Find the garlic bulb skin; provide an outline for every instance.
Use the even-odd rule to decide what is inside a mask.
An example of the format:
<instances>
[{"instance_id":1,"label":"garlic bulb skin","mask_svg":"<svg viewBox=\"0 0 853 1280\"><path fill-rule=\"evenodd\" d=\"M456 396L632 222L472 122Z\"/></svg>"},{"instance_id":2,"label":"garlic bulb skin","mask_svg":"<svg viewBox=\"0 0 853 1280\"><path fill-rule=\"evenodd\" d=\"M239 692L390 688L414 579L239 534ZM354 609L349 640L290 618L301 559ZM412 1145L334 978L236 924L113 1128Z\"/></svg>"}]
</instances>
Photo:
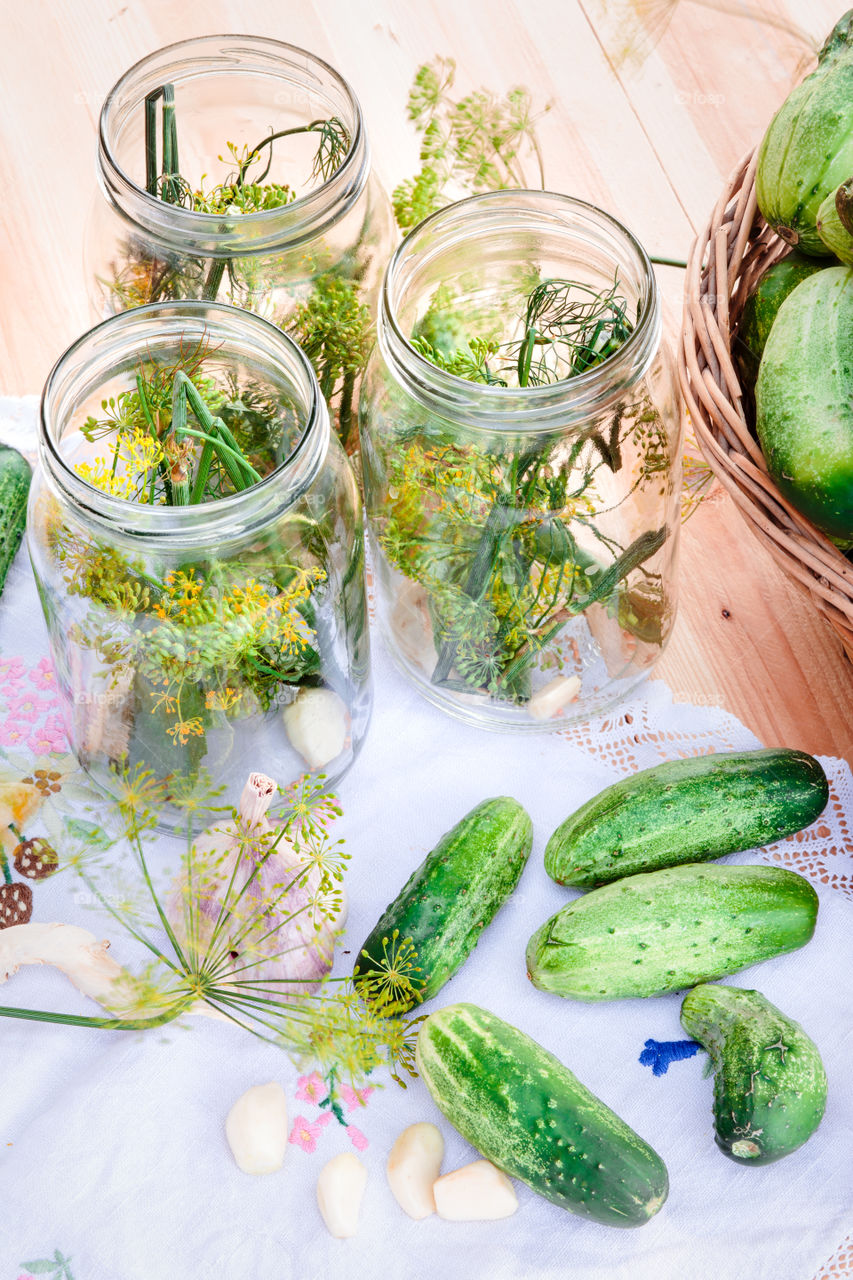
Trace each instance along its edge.
<instances>
[{"instance_id":1,"label":"garlic bulb skin","mask_svg":"<svg viewBox=\"0 0 853 1280\"><path fill-rule=\"evenodd\" d=\"M242 911L256 913L255 935L245 938L245 946L253 948L252 963L254 978L287 979L292 984L281 992L296 995L315 990L311 984L331 971L337 934L346 920L346 897L340 887L340 906L333 920L315 911L313 905L324 874L318 866L306 870L304 861L287 838L281 837L279 824L271 824L266 815L278 788L269 776L256 772L250 774L241 796L238 818L220 821L202 833L193 843L193 877L183 872L172 886L167 911L179 942L185 943L192 931L193 945L200 948L210 941L219 919L222 903L231 885L233 894L252 878L241 900ZM233 957L234 968L246 963L239 953ZM192 930L188 926L188 906L192 907ZM253 867L259 863L257 873L252 876Z\"/></svg>"},{"instance_id":2,"label":"garlic bulb skin","mask_svg":"<svg viewBox=\"0 0 853 1280\"><path fill-rule=\"evenodd\" d=\"M276 1172L283 1164L287 1141L287 1112L285 1095L281 1085L276 1082L251 1087L239 1097L228 1113L225 1126L227 1140L238 1167L246 1174L258 1176Z\"/></svg>"},{"instance_id":3,"label":"garlic bulb skin","mask_svg":"<svg viewBox=\"0 0 853 1280\"><path fill-rule=\"evenodd\" d=\"M348 730L348 717L345 703L333 690L326 688L303 688L292 703L285 707L282 713L286 731L292 746L303 758L309 770L317 772L339 756L345 747Z\"/></svg>"}]
</instances>

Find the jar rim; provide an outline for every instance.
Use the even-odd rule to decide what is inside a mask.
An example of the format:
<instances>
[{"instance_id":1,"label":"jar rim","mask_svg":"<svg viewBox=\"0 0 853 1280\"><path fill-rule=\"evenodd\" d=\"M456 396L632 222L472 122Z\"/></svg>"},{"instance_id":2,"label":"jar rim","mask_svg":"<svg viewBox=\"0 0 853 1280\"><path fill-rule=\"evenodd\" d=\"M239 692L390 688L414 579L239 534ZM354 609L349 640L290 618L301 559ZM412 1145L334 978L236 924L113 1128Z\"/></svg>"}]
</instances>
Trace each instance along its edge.
<instances>
[{"instance_id":1,"label":"jar rim","mask_svg":"<svg viewBox=\"0 0 853 1280\"><path fill-rule=\"evenodd\" d=\"M446 411L463 413L471 426L480 415L491 431L502 424L494 418L502 418L507 429L536 429L536 419L542 419L541 430L550 429L547 420L554 412L565 412L567 398L577 402L583 413L598 411L602 397L607 398L614 383L620 392L643 377L659 345L661 329L659 293L651 261L639 239L615 217L590 202L557 192L521 188L500 190L467 197L430 214L408 233L389 260L382 284L380 342L405 381L406 388L436 412L440 402ZM456 232L456 242L469 238L482 242L484 228L460 230L476 214L504 216L537 212L535 205L543 206L539 212L552 214L552 227L559 227L560 210L585 217L591 226L597 223L615 235L634 257L643 290L642 307L631 333L619 350L588 371L550 383L525 387L505 387L473 382L436 366L416 349L397 319L397 303L393 290L406 263L436 229ZM449 233L447 244L454 243Z\"/></svg>"},{"instance_id":2,"label":"jar rim","mask_svg":"<svg viewBox=\"0 0 853 1280\"><path fill-rule=\"evenodd\" d=\"M261 317L227 303L173 300L148 304L112 315L79 335L57 359L47 377L40 401L38 435L39 457L45 472L78 509L99 524L122 527L126 534L175 539L187 538L195 544L224 529L230 522L244 521L244 529L266 521L290 507L313 480L325 456L331 433L329 414L312 365L302 348L278 327ZM60 417L59 394L70 396L91 369L93 356L75 370L72 363L88 349L129 330L143 330L147 321L169 319L198 321L211 312L224 324L250 332L271 361L278 358L280 365L301 379L301 388L294 383L294 395L304 392L306 418L299 437L288 455L266 476L244 490L191 506L148 506L102 492L78 475L62 454L50 422ZM102 381L119 364L123 349L104 361ZM125 333L128 353L135 334ZM70 384L62 391L63 376Z\"/></svg>"},{"instance_id":3,"label":"jar rim","mask_svg":"<svg viewBox=\"0 0 853 1280\"><path fill-rule=\"evenodd\" d=\"M108 92L99 113L98 152L101 171L107 181L108 190L124 212L140 225L176 239L202 237L205 243L230 238L229 244L239 243L241 253L269 251L270 239L278 247L294 246L319 235L348 212L365 188L370 168L369 150L360 101L346 78L322 58L308 50L272 37L224 33L192 37L169 43L140 58L123 73ZM111 136L116 101L164 57L195 49L202 58L206 49L224 53L223 42L247 51L259 52L270 59L270 73L274 73L273 58L291 63L293 55L326 74L342 93L352 114L349 146L341 163L327 179L286 205L240 214L236 230L258 234L259 244L234 242L234 231L222 232L223 215L196 211L160 200L134 181L117 160ZM125 202L133 206L134 212L129 212Z\"/></svg>"}]
</instances>

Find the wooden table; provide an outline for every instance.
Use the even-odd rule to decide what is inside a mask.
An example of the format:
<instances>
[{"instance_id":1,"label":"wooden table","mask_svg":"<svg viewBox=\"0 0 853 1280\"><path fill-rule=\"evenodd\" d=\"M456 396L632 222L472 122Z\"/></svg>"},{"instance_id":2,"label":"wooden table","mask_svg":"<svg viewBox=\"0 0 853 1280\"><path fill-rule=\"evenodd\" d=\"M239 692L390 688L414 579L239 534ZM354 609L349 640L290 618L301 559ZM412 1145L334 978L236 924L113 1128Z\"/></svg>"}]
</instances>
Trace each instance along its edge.
<instances>
[{"instance_id":1,"label":"wooden table","mask_svg":"<svg viewBox=\"0 0 853 1280\"><path fill-rule=\"evenodd\" d=\"M839 15L839 0L753 0L749 7L766 19L732 17L689 0L482 0L306 0L182 0L1 0L4 38L0 46L4 114L0 143L0 394L38 391L52 362L89 322L82 270L83 231L94 190L95 131L100 103L119 74L139 57L170 41L201 33L236 31L274 36L314 50L342 71L361 97L378 171L389 188L416 169L416 139L404 116L406 96L416 65L438 53L456 57L461 88L528 86L537 100L553 104L540 126L549 186L597 202L628 224L655 255L683 258L736 160L761 137L768 120ZM727 497L717 492L684 526L680 609L673 640L660 669L678 699L731 710L765 742L853 758L853 669L830 628L757 543ZM673 339L680 314L681 272L659 269ZM803 26L805 40L785 25Z\"/></svg>"}]
</instances>

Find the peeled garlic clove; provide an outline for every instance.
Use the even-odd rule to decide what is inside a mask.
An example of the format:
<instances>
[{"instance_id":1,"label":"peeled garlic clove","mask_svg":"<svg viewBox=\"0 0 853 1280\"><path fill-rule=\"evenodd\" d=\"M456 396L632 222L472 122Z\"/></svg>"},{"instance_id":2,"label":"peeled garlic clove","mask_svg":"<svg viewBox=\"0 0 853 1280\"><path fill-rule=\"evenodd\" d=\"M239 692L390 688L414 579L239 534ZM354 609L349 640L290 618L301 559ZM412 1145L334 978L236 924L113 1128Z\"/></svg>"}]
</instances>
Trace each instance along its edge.
<instances>
[{"instance_id":1,"label":"peeled garlic clove","mask_svg":"<svg viewBox=\"0 0 853 1280\"><path fill-rule=\"evenodd\" d=\"M530 698L526 708L533 719L545 720L559 713L569 704L576 701L581 689L581 679L575 675L556 677L537 690Z\"/></svg>"},{"instance_id":2,"label":"peeled garlic clove","mask_svg":"<svg viewBox=\"0 0 853 1280\"><path fill-rule=\"evenodd\" d=\"M333 690L325 688L304 688L282 712L287 734L292 746L304 759L310 770L314 771L322 768L337 757L345 746L348 728L347 710L342 700Z\"/></svg>"},{"instance_id":3,"label":"peeled garlic clove","mask_svg":"<svg viewBox=\"0 0 853 1280\"><path fill-rule=\"evenodd\" d=\"M389 1186L400 1207L413 1219L420 1220L435 1212L434 1184L439 1175L444 1152L444 1140L438 1128L433 1123L421 1122L407 1127L397 1138L389 1155L386 1168Z\"/></svg>"},{"instance_id":4,"label":"peeled garlic clove","mask_svg":"<svg viewBox=\"0 0 853 1280\"><path fill-rule=\"evenodd\" d=\"M226 1136L238 1167L246 1174L261 1175L276 1172L282 1166L287 1144L287 1118L285 1094L280 1084L273 1082L248 1089L233 1105L226 1119Z\"/></svg>"},{"instance_id":5,"label":"peeled garlic clove","mask_svg":"<svg viewBox=\"0 0 853 1280\"><path fill-rule=\"evenodd\" d=\"M487 1160L479 1160L438 1178L433 1189L437 1214L443 1219L456 1221L495 1220L511 1216L519 1206L511 1180Z\"/></svg>"},{"instance_id":6,"label":"peeled garlic clove","mask_svg":"<svg viewBox=\"0 0 853 1280\"><path fill-rule=\"evenodd\" d=\"M355 1154L348 1152L334 1157L322 1169L318 1178L316 1190L318 1206L328 1231L333 1237L341 1239L356 1236L360 1209L367 1179L367 1169Z\"/></svg>"}]
</instances>

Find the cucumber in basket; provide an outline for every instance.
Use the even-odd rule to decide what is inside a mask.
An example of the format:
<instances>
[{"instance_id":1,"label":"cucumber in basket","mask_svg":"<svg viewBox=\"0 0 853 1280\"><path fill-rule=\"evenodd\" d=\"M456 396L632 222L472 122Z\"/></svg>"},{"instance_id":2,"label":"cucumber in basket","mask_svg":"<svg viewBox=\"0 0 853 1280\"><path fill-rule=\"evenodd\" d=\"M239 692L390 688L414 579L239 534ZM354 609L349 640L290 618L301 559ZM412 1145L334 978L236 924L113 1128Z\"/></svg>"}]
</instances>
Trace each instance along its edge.
<instances>
[{"instance_id":1,"label":"cucumber in basket","mask_svg":"<svg viewBox=\"0 0 853 1280\"><path fill-rule=\"evenodd\" d=\"M372 982L381 982L388 970L390 948L396 934L400 942L410 939L415 951L420 990L400 993L394 1007L401 1012L435 995L461 965L478 942L481 933L516 886L530 852L532 841L532 822L520 803L505 796L482 801L449 831L415 871L381 917L360 950L353 977L364 993L369 994Z\"/></svg>"},{"instance_id":2,"label":"cucumber in basket","mask_svg":"<svg viewBox=\"0 0 853 1280\"><path fill-rule=\"evenodd\" d=\"M523 1181L539 1194L572 1212L607 1225L623 1227L641 1226L659 1210L668 1193L668 1175L663 1161L644 1140L578 1080L560 1061L530 1037L483 1008L470 1004L454 1004L428 1016L417 1035L417 1067L437 1105L453 1126L485 1157L509 1175Z\"/></svg>"},{"instance_id":3,"label":"cucumber in basket","mask_svg":"<svg viewBox=\"0 0 853 1280\"><path fill-rule=\"evenodd\" d=\"M817 894L805 878L780 867L691 864L628 877L576 898L539 928L529 941L527 952L528 976L537 988L579 1000L596 1001L662 994L728 975L768 958L802 947L812 938L818 910Z\"/></svg>"},{"instance_id":4,"label":"cucumber in basket","mask_svg":"<svg viewBox=\"0 0 853 1280\"><path fill-rule=\"evenodd\" d=\"M3 589L8 571L20 544L25 526L27 502L31 478L30 468L25 458L13 448L0 445L0 595Z\"/></svg>"},{"instance_id":5,"label":"cucumber in basket","mask_svg":"<svg viewBox=\"0 0 853 1280\"><path fill-rule=\"evenodd\" d=\"M629 875L686 862L693 863L773 842L807 826L819 816L828 801L828 782L819 762L803 752L784 749L715 754L668 761L618 781L578 809L552 835L545 849L545 871L559 883L588 888Z\"/></svg>"},{"instance_id":6,"label":"cucumber in basket","mask_svg":"<svg viewBox=\"0 0 853 1280\"><path fill-rule=\"evenodd\" d=\"M716 1142L724 1153L738 1162L757 1165L770 1163L795 1151L816 1131L824 1113L827 1089L826 1073L817 1047L798 1023L786 1016L758 991L718 985L702 985L689 992L682 1003L681 1020L689 1035L708 1049L714 1069L714 1115Z\"/></svg>"}]
</instances>

